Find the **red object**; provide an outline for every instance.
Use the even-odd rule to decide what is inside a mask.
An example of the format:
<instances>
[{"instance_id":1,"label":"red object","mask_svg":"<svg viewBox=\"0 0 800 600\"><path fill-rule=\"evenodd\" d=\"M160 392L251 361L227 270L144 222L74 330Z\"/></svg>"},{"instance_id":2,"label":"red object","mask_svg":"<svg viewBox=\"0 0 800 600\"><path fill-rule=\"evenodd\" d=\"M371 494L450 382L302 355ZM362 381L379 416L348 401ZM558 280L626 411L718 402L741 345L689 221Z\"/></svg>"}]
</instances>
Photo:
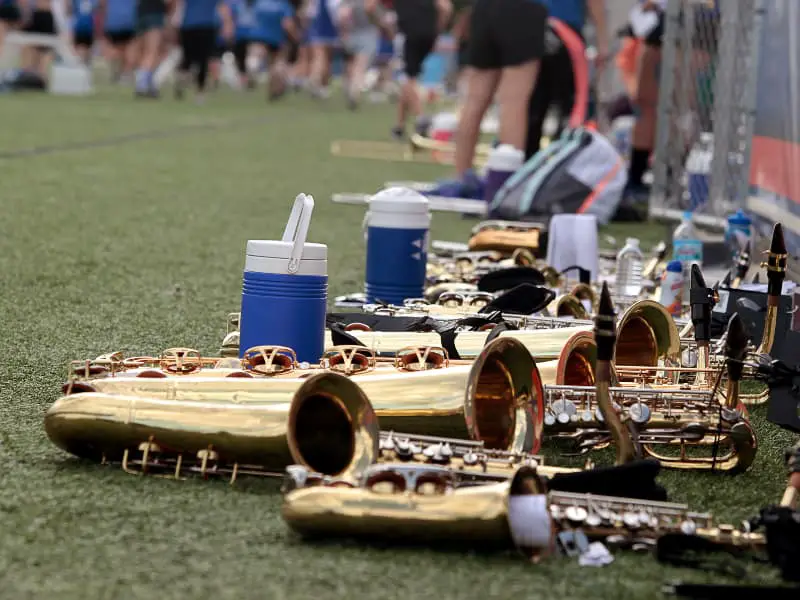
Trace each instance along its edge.
<instances>
[{"instance_id":1,"label":"red object","mask_svg":"<svg viewBox=\"0 0 800 600\"><path fill-rule=\"evenodd\" d=\"M567 126L573 128L579 127L585 123L588 110L589 94L589 68L585 46L579 35L563 22L553 17L548 17L548 24L559 37L569 53L573 68L575 93L575 99L572 112Z\"/></svg>"}]
</instances>

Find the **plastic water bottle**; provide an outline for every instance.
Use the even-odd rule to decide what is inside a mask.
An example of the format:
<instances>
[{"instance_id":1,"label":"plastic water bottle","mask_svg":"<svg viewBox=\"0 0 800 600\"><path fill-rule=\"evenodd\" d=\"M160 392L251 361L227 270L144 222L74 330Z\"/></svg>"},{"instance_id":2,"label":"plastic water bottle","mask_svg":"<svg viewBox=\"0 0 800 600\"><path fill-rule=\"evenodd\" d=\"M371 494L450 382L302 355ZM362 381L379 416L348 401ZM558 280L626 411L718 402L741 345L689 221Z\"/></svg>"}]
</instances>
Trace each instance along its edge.
<instances>
[{"instance_id":1,"label":"plastic water bottle","mask_svg":"<svg viewBox=\"0 0 800 600\"><path fill-rule=\"evenodd\" d=\"M317 362L323 354L326 322L327 290L327 245L305 242L315 201L311 196L300 194L296 200L281 240L249 240L247 246L242 292L239 357L251 347L264 345L292 347L301 362Z\"/></svg>"},{"instance_id":2,"label":"plastic water bottle","mask_svg":"<svg viewBox=\"0 0 800 600\"><path fill-rule=\"evenodd\" d=\"M380 301L401 305L405 299L422 297L424 290L431 218L428 199L416 191L401 187L394 187L383 190L371 198L365 220L367 241L365 291L369 303Z\"/></svg>"},{"instance_id":3,"label":"plastic water bottle","mask_svg":"<svg viewBox=\"0 0 800 600\"><path fill-rule=\"evenodd\" d=\"M513 147L507 144L502 144L492 149L487 159L486 165L486 175L484 191L484 199L487 203L491 202L497 192L511 175L512 175L524 164L524 152Z\"/></svg>"},{"instance_id":4,"label":"plastic water bottle","mask_svg":"<svg viewBox=\"0 0 800 600\"><path fill-rule=\"evenodd\" d=\"M728 217L724 238L725 242L731 253L731 258L735 258L746 243L752 237L752 221L743 210L739 209L733 214Z\"/></svg>"},{"instance_id":5,"label":"plastic water bottle","mask_svg":"<svg viewBox=\"0 0 800 600\"><path fill-rule=\"evenodd\" d=\"M617 258L615 288L617 295L631 297L635 297L640 294L642 285L642 273L644 261L644 256L640 248L638 239L634 238L627 238L625 246L618 252Z\"/></svg>"},{"instance_id":6,"label":"plastic water bottle","mask_svg":"<svg viewBox=\"0 0 800 600\"><path fill-rule=\"evenodd\" d=\"M612 143L620 155L627 158L630 154L632 145L632 134L636 119L635 117L626 115L615 119L612 123L610 128L609 137Z\"/></svg>"},{"instance_id":7,"label":"plastic water bottle","mask_svg":"<svg viewBox=\"0 0 800 600\"><path fill-rule=\"evenodd\" d=\"M660 296L660 302L672 316L681 316L685 282L681 261L673 260L668 263L664 272L661 277Z\"/></svg>"},{"instance_id":8,"label":"plastic water bottle","mask_svg":"<svg viewBox=\"0 0 800 600\"><path fill-rule=\"evenodd\" d=\"M684 213L682 221L673 234L673 259L681 262L683 273L690 273L692 263L702 267L703 257L703 245L692 222L692 213L688 211ZM689 290L689 286L684 286L684 300L688 300Z\"/></svg>"},{"instance_id":9,"label":"plastic water bottle","mask_svg":"<svg viewBox=\"0 0 800 600\"><path fill-rule=\"evenodd\" d=\"M713 155L713 134L705 132L701 134L699 139L692 149L688 157L686 166L689 203L692 210L696 210L707 203L709 195L711 166Z\"/></svg>"}]
</instances>

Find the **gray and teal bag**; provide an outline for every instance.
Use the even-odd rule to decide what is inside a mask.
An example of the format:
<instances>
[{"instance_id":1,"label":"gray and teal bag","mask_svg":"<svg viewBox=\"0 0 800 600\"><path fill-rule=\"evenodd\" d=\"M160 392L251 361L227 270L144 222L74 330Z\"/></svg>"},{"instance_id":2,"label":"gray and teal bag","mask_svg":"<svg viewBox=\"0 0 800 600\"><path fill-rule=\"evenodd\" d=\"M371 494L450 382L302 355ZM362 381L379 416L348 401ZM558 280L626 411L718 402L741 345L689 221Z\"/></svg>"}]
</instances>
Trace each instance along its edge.
<instances>
[{"instance_id":1,"label":"gray and teal bag","mask_svg":"<svg viewBox=\"0 0 800 600\"><path fill-rule=\"evenodd\" d=\"M627 170L625 162L613 145L605 136L593 130L582 127L568 130L560 137L530 159L498 190L489 207L489 218L520 221L535 220L561 213L592 214L596 216L599 224L607 224L617 212L627 179Z\"/></svg>"}]
</instances>

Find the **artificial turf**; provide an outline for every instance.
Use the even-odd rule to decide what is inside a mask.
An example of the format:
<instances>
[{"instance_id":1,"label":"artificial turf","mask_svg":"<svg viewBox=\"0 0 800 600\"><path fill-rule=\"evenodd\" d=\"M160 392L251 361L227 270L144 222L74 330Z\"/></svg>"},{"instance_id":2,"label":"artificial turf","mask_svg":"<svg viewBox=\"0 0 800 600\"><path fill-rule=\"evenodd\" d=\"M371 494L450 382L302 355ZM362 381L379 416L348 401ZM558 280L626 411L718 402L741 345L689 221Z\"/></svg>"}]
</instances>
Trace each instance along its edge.
<instances>
[{"instance_id":1,"label":"artificial turf","mask_svg":"<svg viewBox=\"0 0 800 600\"><path fill-rule=\"evenodd\" d=\"M666 569L649 556L617 554L615 564L601 569L580 568L574 560L555 560L533 567L514 554L493 555L343 544L307 545L290 534L279 515L280 496L275 482L170 481L130 476L117 467L81 463L52 446L43 431L43 412L58 397L68 361L121 349L131 355L154 354L168 347L187 346L215 354L225 333L225 314L238 309L245 244L251 238L278 239L296 194L305 191L317 199L309 240L329 244L330 296L361 290L363 273L362 207L332 205L328 198L336 191L375 191L385 180L434 178L447 174L441 167L331 158L328 144L335 138L385 139L391 121L389 107L365 105L359 113L347 112L338 98L322 104L297 96L269 106L261 96L220 92L203 107L166 98L161 101L134 101L127 90L105 90L86 100L22 95L0 97L0 208L0 580L1 597L118 598L442 598L653 598L665 580L715 578L700 571ZM758 456L750 472L734 477L717 474L661 473L673 500L686 501L733 524L779 498L786 481L783 452L794 440L764 420L765 409L755 409L752 417L759 437ZM473 221L436 213L432 238L465 241ZM615 226L605 231L622 238L634 232L647 245L662 237L663 227ZM754 581L775 581L773 570L749 568Z\"/></svg>"}]
</instances>

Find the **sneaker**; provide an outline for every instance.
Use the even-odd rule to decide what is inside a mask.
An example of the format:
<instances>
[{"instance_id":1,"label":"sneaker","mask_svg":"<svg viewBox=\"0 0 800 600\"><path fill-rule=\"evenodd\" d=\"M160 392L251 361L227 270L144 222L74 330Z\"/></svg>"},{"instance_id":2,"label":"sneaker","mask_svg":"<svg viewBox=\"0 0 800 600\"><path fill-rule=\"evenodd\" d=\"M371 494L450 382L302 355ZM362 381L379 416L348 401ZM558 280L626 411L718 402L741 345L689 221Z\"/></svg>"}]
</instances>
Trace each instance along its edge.
<instances>
[{"instance_id":1,"label":"sneaker","mask_svg":"<svg viewBox=\"0 0 800 600\"><path fill-rule=\"evenodd\" d=\"M426 115L420 115L415 122L415 130L417 134L423 137L427 137L430 130L431 124L431 118Z\"/></svg>"},{"instance_id":2,"label":"sneaker","mask_svg":"<svg viewBox=\"0 0 800 600\"><path fill-rule=\"evenodd\" d=\"M354 94L350 93L346 93L346 105L349 111L356 111L358 108L358 102Z\"/></svg>"},{"instance_id":3,"label":"sneaker","mask_svg":"<svg viewBox=\"0 0 800 600\"><path fill-rule=\"evenodd\" d=\"M430 192L430 195L466 199L482 199L484 191L484 182L471 170L466 172L462 178L442 181Z\"/></svg>"},{"instance_id":4,"label":"sneaker","mask_svg":"<svg viewBox=\"0 0 800 600\"><path fill-rule=\"evenodd\" d=\"M391 129L391 136L393 140L400 142L405 140L405 134L404 129L400 126L396 126Z\"/></svg>"}]
</instances>

